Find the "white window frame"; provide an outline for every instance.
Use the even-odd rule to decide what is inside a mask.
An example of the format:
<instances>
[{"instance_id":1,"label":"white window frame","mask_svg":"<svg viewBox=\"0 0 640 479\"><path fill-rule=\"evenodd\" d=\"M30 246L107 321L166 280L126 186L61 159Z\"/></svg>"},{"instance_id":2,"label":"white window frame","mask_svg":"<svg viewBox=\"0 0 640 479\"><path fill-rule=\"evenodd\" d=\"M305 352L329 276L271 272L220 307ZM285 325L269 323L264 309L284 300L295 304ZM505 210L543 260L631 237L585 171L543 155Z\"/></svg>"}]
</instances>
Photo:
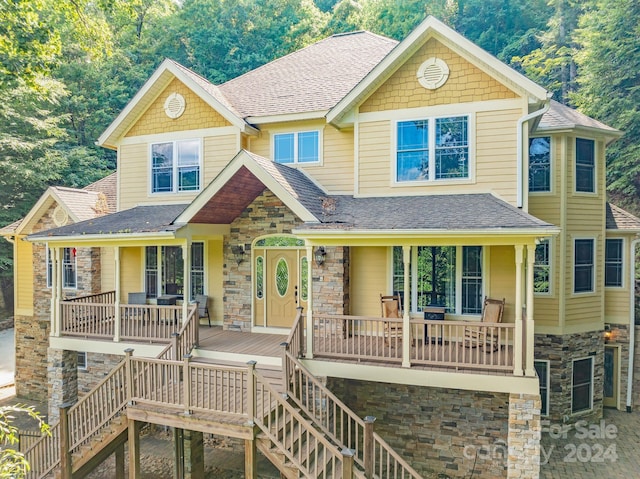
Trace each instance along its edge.
<instances>
[{"instance_id":1,"label":"white window frame","mask_svg":"<svg viewBox=\"0 0 640 479\"><path fill-rule=\"evenodd\" d=\"M550 360L542 360L534 359L534 367L536 363L544 363L546 371L546 381L544 386L540 383L540 388L544 387L546 392L545 399L546 399L545 403L547 407L546 411L542 411L542 403L541 406L541 416L549 416L550 402ZM542 394L540 394L541 398L542 400Z\"/></svg>"},{"instance_id":2,"label":"white window frame","mask_svg":"<svg viewBox=\"0 0 640 479\"><path fill-rule=\"evenodd\" d=\"M70 290L78 290L78 278L77 255L78 251L77 248L71 247L62 248L62 259L61 263L62 281L62 288ZM69 286L65 281L65 265L68 264L72 265L73 271L73 280L74 286ZM73 263L65 263L65 254L66 250L69 250L69 254L73 259Z\"/></svg>"},{"instance_id":3,"label":"white window frame","mask_svg":"<svg viewBox=\"0 0 640 479\"><path fill-rule=\"evenodd\" d=\"M549 140L550 151L549 152L549 188L546 190L541 190L531 191L531 184L528 180L528 190L530 194L535 195L548 195L553 193L554 187L554 176L553 171L554 159L553 138L550 136L545 135L541 136L529 137L529 142L536 139L541 138L545 138ZM528 153L528 175L531 167L530 160L530 153ZM531 146L530 144L528 150L529 150Z\"/></svg>"},{"instance_id":4,"label":"white window frame","mask_svg":"<svg viewBox=\"0 0 640 479\"><path fill-rule=\"evenodd\" d=\"M625 256L626 252L626 242L624 238L613 238L605 238L604 261L604 280L605 288L610 289L617 289L617 290L625 288L626 266ZM607 242L612 240L619 241L621 242L621 258L620 262L621 276L621 285L607 285L606 280L606 274L608 262L607 255Z\"/></svg>"},{"instance_id":5,"label":"white window frame","mask_svg":"<svg viewBox=\"0 0 640 479\"><path fill-rule=\"evenodd\" d=\"M538 292L534 290L534 295L539 296L547 297L553 295L553 242L552 238L544 238L540 240L540 243L545 242L548 244L548 266L549 284L548 291L542 292ZM535 274L536 268L540 266L536 263L534 263L534 282L535 280ZM536 247L539 245L537 243Z\"/></svg>"},{"instance_id":6,"label":"white window frame","mask_svg":"<svg viewBox=\"0 0 640 479\"><path fill-rule=\"evenodd\" d=\"M398 119L392 122L392 157L393 167L391 168L393 176L392 181L392 185L397 186L411 186L425 184L469 183L474 181L475 162L474 157L475 131L473 119L474 115L465 113L466 114L458 114L442 115L414 118L404 118ZM467 122L467 177L436 179L436 121L445 118L466 118ZM427 121L428 123L429 179L398 181L398 125L401 123L411 122L414 121Z\"/></svg>"},{"instance_id":7,"label":"white window frame","mask_svg":"<svg viewBox=\"0 0 640 479\"><path fill-rule=\"evenodd\" d=\"M146 278L147 271L147 247L156 248L157 254L157 263L155 271L157 276L156 279L156 290L159 296L165 294L162 287L163 277L163 246L175 246L182 248L180 245L149 245L143 248L143 255L142 272L143 276L142 280L146 293L146 287L147 283ZM203 294L207 294L208 264L207 244L206 241L192 241L190 246L192 249L194 244L202 244L203 252ZM190 275L193 276L193 263L189 268ZM193 290L193 282L191 277L190 280L191 287ZM189 256L193 262L193 256L192 252ZM183 289L183 297L187 297ZM195 297L189 297L189 300L193 300ZM150 298L156 298L153 296L146 296ZM191 290L188 295L191 296Z\"/></svg>"},{"instance_id":8,"label":"white window frame","mask_svg":"<svg viewBox=\"0 0 640 479\"><path fill-rule=\"evenodd\" d=\"M46 259L45 257L46 271L46 287L50 289L51 287L52 289L52 278L53 268L51 254L50 249L48 245L46 245L45 247Z\"/></svg>"},{"instance_id":9,"label":"white window frame","mask_svg":"<svg viewBox=\"0 0 640 479\"><path fill-rule=\"evenodd\" d=\"M87 352L81 351L77 351L77 358L78 356L77 363L77 369L81 371L87 371L88 369L88 359ZM80 357L84 357L84 360L82 365Z\"/></svg>"},{"instance_id":10,"label":"white window frame","mask_svg":"<svg viewBox=\"0 0 640 479\"><path fill-rule=\"evenodd\" d=\"M587 357L576 358L572 360L571 379L571 415L575 415L587 413L593 410L593 403L594 381L594 356L585 356ZM578 411L574 411L573 408L574 390L575 386L574 381L574 375L575 363L584 360L590 360L591 365L590 378L590 382L589 407Z\"/></svg>"},{"instance_id":11,"label":"white window frame","mask_svg":"<svg viewBox=\"0 0 640 479\"><path fill-rule=\"evenodd\" d=\"M480 313L462 313L462 306L463 261L463 250L464 246L478 246L482 248L482 274L481 278L482 282L481 294L481 298L484 298L486 291L486 281L488 277L488 249L483 245L436 245L439 246L448 247L450 246L456 248L456 256L455 261L456 265L455 290L456 295L455 302L455 311L446 314L456 316L460 316L477 318ZM417 268L418 260L418 247L414 245L411 249L411 264L410 268L411 274L410 282L411 292L411 314L422 314L417 310L418 296L418 272ZM390 272L390 284L394 285L393 252L393 247L391 247L389 255L391 263L389 270Z\"/></svg>"},{"instance_id":12,"label":"white window frame","mask_svg":"<svg viewBox=\"0 0 640 479\"><path fill-rule=\"evenodd\" d=\"M198 193L202 190L203 180L203 150L201 138L181 138L181 139L154 141L149 144L149 150L148 154L149 160L149 193L154 196L163 195L188 194ZM194 141L198 143L198 175L199 183L197 189L187 190L179 190L179 170L177 158L177 144L184 142L190 142ZM170 142L173 146L172 177L172 191L154 191L154 178L153 155L153 146Z\"/></svg>"},{"instance_id":13,"label":"white window frame","mask_svg":"<svg viewBox=\"0 0 640 479\"><path fill-rule=\"evenodd\" d=\"M322 129L315 129L288 131L274 131L271 136L271 153L273 162L286 165L310 165L317 166L323 164L323 135ZM306 161L300 162L299 159L298 144L299 134L316 133L318 142L317 161ZM283 135L293 135L294 140L293 149L294 158L292 162L286 163L282 163L277 161L275 153L276 145L276 137Z\"/></svg>"},{"instance_id":14,"label":"white window frame","mask_svg":"<svg viewBox=\"0 0 640 479\"><path fill-rule=\"evenodd\" d=\"M574 237L573 242L572 260L573 266L572 273L573 278L572 280L573 284L572 295L588 295L596 293L597 289L596 280L597 277L596 272L597 240L593 237ZM592 276L591 281L592 289L588 291L576 291L576 241L589 240L592 242L592 260L591 264L592 268L591 275Z\"/></svg>"},{"instance_id":15,"label":"white window frame","mask_svg":"<svg viewBox=\"0 0 640 479\"><path fill-rule=\"evenodd\" d=\"M588 138L576 137L574 141L574 166L573 170L574 176L574 194L592 196L598 194L598 171L597 164L598 152L597 143L595 140ZM593 191L582 191L577 189L578 175L578 147L577 145L580 140L589 141L593 143Z\"/></svg>"}]
</instances>

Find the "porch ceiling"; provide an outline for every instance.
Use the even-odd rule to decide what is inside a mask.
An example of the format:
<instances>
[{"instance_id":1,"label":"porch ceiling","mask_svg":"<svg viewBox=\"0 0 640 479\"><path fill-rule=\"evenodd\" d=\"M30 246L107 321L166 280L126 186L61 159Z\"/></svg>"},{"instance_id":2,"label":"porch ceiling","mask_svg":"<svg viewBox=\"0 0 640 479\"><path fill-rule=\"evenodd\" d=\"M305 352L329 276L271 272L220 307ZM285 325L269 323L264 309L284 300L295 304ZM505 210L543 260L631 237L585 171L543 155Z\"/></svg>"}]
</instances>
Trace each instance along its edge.
<instances>
[{"instance_id":1,"label":"porch ceiling","mask_svg":"<svg viewBox=\"0 0 640 479\"><path fill-rule=\"evenodd\" d=\"M229 224L240 215L245 208L258 196L264 191L266 185L245 167L243 165L234 175L232 182L228 182L221 187L190 220L190 223L219 224Z\"/></svg>"}]
</instances>

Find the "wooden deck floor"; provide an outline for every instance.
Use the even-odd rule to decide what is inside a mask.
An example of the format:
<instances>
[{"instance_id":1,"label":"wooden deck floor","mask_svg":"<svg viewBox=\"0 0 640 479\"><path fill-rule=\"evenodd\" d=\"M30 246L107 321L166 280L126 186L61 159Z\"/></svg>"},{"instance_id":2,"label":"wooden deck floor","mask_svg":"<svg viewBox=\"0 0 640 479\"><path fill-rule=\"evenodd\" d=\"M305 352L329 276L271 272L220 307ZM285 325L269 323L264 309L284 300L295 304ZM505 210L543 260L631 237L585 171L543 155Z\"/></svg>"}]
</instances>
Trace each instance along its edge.
<instances>
[{"instance_id":1,"label":"wooden deck floor","mask_svg":"<svg viewBox=\"0 0 640 479\"><path fill-rule=\"evenodd\" d=\"M212 351L237 354L251 354L259 356L276 357L281 357L282 353L280 344L287 340L287 335L255 333L243 332L224 330L219 326L210 327L201 326L199 330L200 340L200 349L206 351Z\"/></svg>"}]
</instances>

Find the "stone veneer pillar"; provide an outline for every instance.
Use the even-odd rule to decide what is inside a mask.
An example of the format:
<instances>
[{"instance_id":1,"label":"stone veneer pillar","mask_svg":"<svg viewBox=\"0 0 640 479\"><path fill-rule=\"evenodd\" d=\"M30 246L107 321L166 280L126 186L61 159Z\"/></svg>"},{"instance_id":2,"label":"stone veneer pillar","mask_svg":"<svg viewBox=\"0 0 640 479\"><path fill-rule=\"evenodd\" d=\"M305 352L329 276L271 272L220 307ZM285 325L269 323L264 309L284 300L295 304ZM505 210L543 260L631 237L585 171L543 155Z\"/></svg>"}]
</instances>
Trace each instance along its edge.
<instances>
[{"instance_id":1,"label":"stone veneer pillar","mask_svg":"<svg viewBox=\"0 0 640 479\"><path fill-rule=\"evenodd\" d=\"M539 395L516 394L512 393L509 397L508 442L507 478L538 479L540 470L541 419L540 414L541 403Z\"/></svg>"},{"instance_id":2,"label":"stone veneer pillar","mask_svg":"<svg viewBox=\"0 0 640 479\"><path fill-rule=\"evenodd\" d=\"M77 351L72 351L49 348L48 353L48 374L49 402L48 406L49 412L48 421L51 425L59 419L59 411L62 404L69 403L74 404L77 400L78 383L77 376Z\"/></svg>"}]
</instances>

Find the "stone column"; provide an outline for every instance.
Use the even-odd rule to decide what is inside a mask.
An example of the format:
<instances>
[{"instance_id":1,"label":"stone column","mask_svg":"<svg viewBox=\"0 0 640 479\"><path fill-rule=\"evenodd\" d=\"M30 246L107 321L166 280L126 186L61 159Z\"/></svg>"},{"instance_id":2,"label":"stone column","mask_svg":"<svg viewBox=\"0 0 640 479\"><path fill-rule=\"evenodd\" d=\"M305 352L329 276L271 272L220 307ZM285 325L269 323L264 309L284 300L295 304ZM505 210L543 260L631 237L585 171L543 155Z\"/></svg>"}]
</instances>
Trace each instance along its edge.
<instances>
[{"instance_id":1,"label":"stone column","mask_svg":"<svg viewBox=\"0 0 640 479\"><path fill-rule=\"evenodd\" d=\"M59 411L64 403L75 404L77 401L77 351L72 351L48 348L48 369L49 401L48 405L49 413L48 422L51 424L58 421L59 417Z\"/></svg>"},{"instance_id":2,"label":"stone column","mask_svg":"<svg viewBox=\"0 0 640 479\"><path fill-rule=\"evenodd\" d=\"M509 397L508 449L508 461L507 478L538 479L540 471L540 454L541 426L540 411L541 403L539 394L532 395L512 393Z\"/></svg>"}]
</instances>

